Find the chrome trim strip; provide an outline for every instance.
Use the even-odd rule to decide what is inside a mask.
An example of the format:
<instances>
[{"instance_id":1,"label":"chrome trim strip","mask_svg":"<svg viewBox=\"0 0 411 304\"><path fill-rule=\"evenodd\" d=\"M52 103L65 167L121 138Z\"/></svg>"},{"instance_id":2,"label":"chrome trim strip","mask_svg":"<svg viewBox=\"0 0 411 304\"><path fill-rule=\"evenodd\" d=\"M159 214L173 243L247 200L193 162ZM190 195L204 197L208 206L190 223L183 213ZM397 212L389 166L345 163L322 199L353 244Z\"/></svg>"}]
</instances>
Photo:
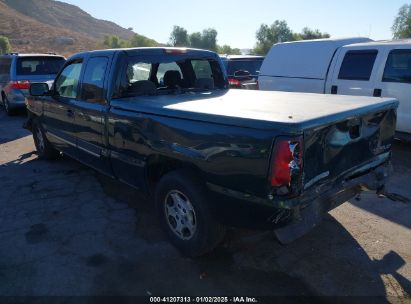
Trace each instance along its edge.
<instances>
[{"instance_id":1,"label":"chrome trim strip","mask_svg":"<svg viewBox=\"0 0 411 304\"><path fill-rule=\"evenodd\" d=\"M71 146L76 147L81 150L89 154L99 158L101 157L101 155L93 152L87 149L77 145L67 140L60 137L49 131L47 133L51 136Z\"/></svg>"},{"instance_id":2,"label":"chrome trim strip","mask_svg":"<svg viewBox=\"0 0 411 304\"><path fill-rule=\"evenodd\" d=\"M78 145L77 144L77 148L89 154L99 158L101 157L101 155L93 152L85 148Z\"/></svg>"},{"instance_id":3,"label":"chrome trim strip","mask_svg":"<svg viewBox=\"0 0 411 304\"><path fill-rule=\"evenodd\" d=\"M49 131L47 131L47 134L71 146L76 147L76 144L69 141L60 137Z\"/></svg>"}]
</instances>

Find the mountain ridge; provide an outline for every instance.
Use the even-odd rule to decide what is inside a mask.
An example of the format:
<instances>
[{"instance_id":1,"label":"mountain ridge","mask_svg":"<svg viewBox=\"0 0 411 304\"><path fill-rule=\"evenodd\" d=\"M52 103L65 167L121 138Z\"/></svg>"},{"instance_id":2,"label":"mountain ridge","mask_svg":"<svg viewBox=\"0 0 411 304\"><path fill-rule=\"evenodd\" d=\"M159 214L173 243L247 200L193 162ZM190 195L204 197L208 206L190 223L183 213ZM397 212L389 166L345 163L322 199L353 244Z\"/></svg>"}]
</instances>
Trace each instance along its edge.
<instances>
[{"instance_id":1,"label":"mountain ridge","mask_svg":"<svg viewBox=\"0 0 411 304\"><path fill-rule=\"evenodd\" d=\"M95 18L91 15L77 6L59 1L49 0L0 0L0 34L9 38L12 48L14 52L54 52L69 56L74 53L82 51L103 48L102 43L105 35L114 35L124 39L130 39L135 33L116 24L110 21Z\"/></svg>"}]
</instances>

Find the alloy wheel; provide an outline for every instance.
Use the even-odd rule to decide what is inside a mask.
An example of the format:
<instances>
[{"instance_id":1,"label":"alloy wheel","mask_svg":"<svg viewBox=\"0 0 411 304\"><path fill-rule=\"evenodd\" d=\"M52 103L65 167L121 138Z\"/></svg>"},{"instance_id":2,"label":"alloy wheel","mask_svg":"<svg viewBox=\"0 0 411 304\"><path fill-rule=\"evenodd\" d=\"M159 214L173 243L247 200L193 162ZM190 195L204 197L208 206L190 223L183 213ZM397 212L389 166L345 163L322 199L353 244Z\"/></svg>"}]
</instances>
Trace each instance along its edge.
<instances>
[{"instance_id":1,"label":"alloy wheel","mask_svg":"<svg viewBox=\"0 0 411 304\"><path fill-rule=\"evenodd\" d=\"M172 190L166 195L164 205L164 210L166 218L167 223L170 228L176 236L183 240L190 240L194 235L197 229L197 221L195 212L193 207L189 199L181 192L176 190Z\"/></svg>"}]
</instances>

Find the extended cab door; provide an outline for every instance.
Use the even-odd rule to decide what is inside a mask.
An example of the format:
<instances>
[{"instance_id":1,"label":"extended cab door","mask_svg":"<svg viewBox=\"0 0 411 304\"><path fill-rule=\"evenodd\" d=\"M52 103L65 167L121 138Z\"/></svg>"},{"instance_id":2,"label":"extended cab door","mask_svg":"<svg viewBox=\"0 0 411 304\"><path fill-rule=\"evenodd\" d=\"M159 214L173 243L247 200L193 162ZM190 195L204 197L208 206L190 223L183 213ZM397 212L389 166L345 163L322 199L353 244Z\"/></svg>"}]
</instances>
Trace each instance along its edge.
<instances>
[{"instance_id":1,"label":"extended cab door","mask_svg":"<svg viewBox=\"0 0 411 304\"><path fill-rule=\"evenodd\" d=\"M78 96L79 90L79 83L80 77L83 67L83 58L76 58L66 63L63 69L57 77L53 85L52 96L48 97L46 102L44 102L43 117L43 127L45 128L48 139L51 142L61 151L75 157L76 155L76 141L74 121L74 104Z\"/></svg>"},{"instance_id":2,"label":"extended cab door","mask_svg":"<svg viewBox=\"0 0 411 304\"><path fill-rule=\"evenodd\" d=\"M331 94L365 96L373 96L374 93L376 77L375 72L378 66L376 63L380 59L378 50L372 47L362 48L348 48L344 47L339 50L334 63L333 71L331 81L327 81L326 93Z\"/></svg>"},{"instance_id":3,"label":"extended cab door","mask_svg":"<svg viewBox=\"0 0 411 304\"><path fill-rule=\"evenodd\" d=\"M108 109L108 104L106 96L105 84L108 80L108 74L111 61L111 57L102 55L92 55L86 59L79 97L73 104L74 111L75 127L78 152L77 150L78 159L88 165L103 173L111 175L111 171L106 148L105 121L105 115Z\"/></svg>"},{"instance_id":4,"label":"extended cab door","mask_svg":"<svg viewBox=\"0 0 411 304\"><path fill-rule=\"evenodd\" d=\"M376 89L380 91L382 97L396 97L400 102L397 114L397 131L411 133L411 45L404 45L402 46L396 46L385 49L383 53L384 57L384 61L378 74L378 80L376 84Z\"/></svg>"}]
</instances>

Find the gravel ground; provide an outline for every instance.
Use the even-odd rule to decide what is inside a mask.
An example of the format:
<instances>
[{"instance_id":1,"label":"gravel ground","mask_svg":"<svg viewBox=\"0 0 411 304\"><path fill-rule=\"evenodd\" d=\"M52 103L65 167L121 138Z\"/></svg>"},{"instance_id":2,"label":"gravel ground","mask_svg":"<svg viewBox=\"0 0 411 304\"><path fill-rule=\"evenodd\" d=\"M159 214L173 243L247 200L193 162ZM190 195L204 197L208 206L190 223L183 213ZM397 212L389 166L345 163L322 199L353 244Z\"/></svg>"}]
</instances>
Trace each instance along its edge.
<instances>
[{"instance_id":1,"label":"gravel ground","mask_svg":"<svg viewBox=\"0 0 411 304\"><path fill-rule=\"evenodd\" d=\"M379 300L395 302L411 294L411 204L391 201L369 193L362 195L361 200L347 202L331 212L320 226L304 237L287 246L278 245L270 232L258 232L230 230L224 242L214 253L196 260L184 258L169 244L161 232L154 215L151 202L137 192L94 171L66 157L52 162L37 159L31 135L21 127L25 119L24 114L9 118L0 110L0 296L25 295L29 296L108 295L132 296L137 295L210 295L297 296L301 295L338 296L380 296ZM411 144L396 143L394 147L394 172L389 189L411 199Z\"/></svg>"}]
</instances>

